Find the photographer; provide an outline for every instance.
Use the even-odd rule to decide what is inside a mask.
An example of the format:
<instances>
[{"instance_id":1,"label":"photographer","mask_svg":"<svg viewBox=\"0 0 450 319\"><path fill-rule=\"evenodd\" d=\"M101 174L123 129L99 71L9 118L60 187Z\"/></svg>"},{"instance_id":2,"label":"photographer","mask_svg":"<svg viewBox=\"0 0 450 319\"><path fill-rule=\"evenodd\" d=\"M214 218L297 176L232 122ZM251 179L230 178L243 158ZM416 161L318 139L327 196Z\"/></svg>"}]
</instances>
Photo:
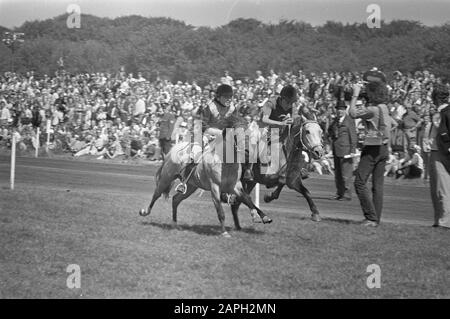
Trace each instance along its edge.
<instances>
[{"instance_id":1,"label":"photographer","mask_svg":"<svg viewBox=\"0 0 450 319\"><path fill-rule=\"evenodd\" d=\"M361 118L365 126L365 135L359 164L356 173L354 184L365 218L361 225L371 227L377 227L380 223L383 204L383 188L385 167L389 154L390 126L389 113L386 104L388 97L388 91L384 74L374 69L364 74L363 79L366 83L363 89L362 98L366 100L366 105L360 108L356 108L356 102L360 94L362 88L360 84L354 84L349 113L353 119ZM371 199L367 185L368 178L372 174L372 197Z\"/></svg>"}]
</instances>

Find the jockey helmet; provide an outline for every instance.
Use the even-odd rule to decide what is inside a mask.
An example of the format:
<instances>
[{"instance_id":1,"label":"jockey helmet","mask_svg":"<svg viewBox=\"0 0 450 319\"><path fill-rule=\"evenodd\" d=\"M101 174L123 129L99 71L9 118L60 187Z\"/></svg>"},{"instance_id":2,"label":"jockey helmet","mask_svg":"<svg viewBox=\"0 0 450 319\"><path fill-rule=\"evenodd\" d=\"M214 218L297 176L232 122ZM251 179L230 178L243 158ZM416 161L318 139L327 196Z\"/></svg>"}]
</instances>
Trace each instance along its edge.
<instances>
[{"instance_id":1,"label":"jockey helmet","mask_svg":"<svg viewBox=\"0 0 450 319\"><path fill-rule=\"evenodd\" d=\"M222 84L218 86L216 90L216 95L217 97L224 96L232 96L233 94L233 90L231 86L226 84Z\"/></svg>"},{"instance_id":2,"label":"jockey helmet","mask_svg":"<svg viewBox=\"0 0 450 319\"><path fill-rule=\"evenodd\" d=\"M289 102L291 103L296 102L298 98L296 89L291 85L288 85L283 87L280 93L280 96L285 99Z\"/></svg>"}]
</instances>

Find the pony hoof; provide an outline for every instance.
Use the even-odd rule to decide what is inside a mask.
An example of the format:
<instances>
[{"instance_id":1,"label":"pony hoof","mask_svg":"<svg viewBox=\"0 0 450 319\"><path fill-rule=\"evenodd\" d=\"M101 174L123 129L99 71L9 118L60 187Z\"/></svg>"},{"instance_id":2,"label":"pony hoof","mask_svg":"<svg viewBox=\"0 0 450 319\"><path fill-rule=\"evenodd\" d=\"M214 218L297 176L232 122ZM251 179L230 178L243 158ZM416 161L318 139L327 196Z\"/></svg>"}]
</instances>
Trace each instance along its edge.
<instances>
[{"instance_id":1,"label":"pony hoof","mask_svg":"<svg viewBox=\"0 0 450 319\"><path fill-rule=\"evenodd\" d=\"M262 219L262 221L264 224L268 224L272 222L272 219L268 218L270 217L264 216Z\"/></svg>"},{"instance_id":2,"label":"pony hoof","mask_svg":"<svg viewBox=\"0 0 450 319\"><path fill-rule=\"evenodd\" d=\"M231 238L231 235L227 232L223 232L221 235L222 237L227 238Z\"/></svg>"},{"instance_id":3,"label":"pony hoof","mask_svg":"<svg viewBox=\"0 0 450 319\"><path fill-rule=\"evenodd\" d=\"M267 195L264 195L264 201L265 203L269 203L271 201L271 197Z\"/></svg>"},{"instance_id":4,"label":"pony hoof","mask_svg":"<svg viewBox=\"0 0 450 319\"><path fill-rule=\"evenodd\" d=\"M139 215L144 217L145 216L149 215L148 214L146 210L145 209L141 209L139 212Z\"/></svg>"},{"instance_id":5,"label":"pony hoof","mask_svg":"<svg viewBox=\"0 0 450 319\"><path fill-rule=\"evenodd\" d=\"M312 220L316 222L320 222L322 220L319 214L312 214L311 216L311 220Z\"/></svg>"},{"instance_id":6,"label":"pony hoof","mask_svg":"<svg viewBox=\"0 0 450 319\"><path fill-rule=\"evenodd\" d=\"M261 223L261 220L256 210L251 210L251 215L253 224L254 223Z\"/></svg>"}]
</instances>

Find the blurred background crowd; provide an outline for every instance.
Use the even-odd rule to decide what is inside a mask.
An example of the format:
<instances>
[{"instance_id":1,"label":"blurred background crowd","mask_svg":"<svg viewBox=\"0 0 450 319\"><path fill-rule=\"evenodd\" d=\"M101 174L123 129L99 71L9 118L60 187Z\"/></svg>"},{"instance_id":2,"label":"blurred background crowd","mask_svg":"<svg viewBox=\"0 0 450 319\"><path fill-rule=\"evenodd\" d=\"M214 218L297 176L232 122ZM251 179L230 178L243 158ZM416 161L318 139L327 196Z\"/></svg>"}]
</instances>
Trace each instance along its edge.
<instances>
[{"instance_id":1,"label":"blurred background crowd","mask_svg":"<svg viewBox=\"0 0 450 319\"><path fill-rule=\"evenodd\" d=\"M278 73L272 70L267 74L258 71L253 75L238 79L226 71L221 78L212 80L202 87L195 82L172 82L160 79L150 82L140 74L126 73L122 70L115 74L107 73L70 74L61 69L52 76L39 76L31 72L24 74L6 72L0 76L0 153L11 147L11 136L15 133L18 151L23 153L34 152L37 147L53 153L67 153L77 157L89 155L99 159L116 158L140 158L159 162L172 145L186 138L188 132L193 130L194 120L200 118L202 108L213 98L216 87L222 83L231 85L234 89L234 104L252 127L257 128L260 117L260 111L266 100L279 92L284 85L291 84L297 89L300 97L297 103L299 113L307 118L316 119L322 127L328 154L320 161L310 160L310 169L322 173L334 174L329 134L330 125L336 119L337 87L343 92L350 89L352 84L361 81L362 72L343 73L327 72L319 74L311 73L307 74L301 71ZM388 75L389 93L388 107L393 125L390 147L391 156L386 169L386 175L396 176L401 163L417 156L422 160L423 172L420 177L427 178L427 164L431 143L425 138L437 109L433 102L432 89L438 85L450 86L426 70L405 74L398 71ZM360 123L356 122L358 137L364 131ZM37 135L38 127L40 132L38 142Z\"/></svg>"}]
</instances>

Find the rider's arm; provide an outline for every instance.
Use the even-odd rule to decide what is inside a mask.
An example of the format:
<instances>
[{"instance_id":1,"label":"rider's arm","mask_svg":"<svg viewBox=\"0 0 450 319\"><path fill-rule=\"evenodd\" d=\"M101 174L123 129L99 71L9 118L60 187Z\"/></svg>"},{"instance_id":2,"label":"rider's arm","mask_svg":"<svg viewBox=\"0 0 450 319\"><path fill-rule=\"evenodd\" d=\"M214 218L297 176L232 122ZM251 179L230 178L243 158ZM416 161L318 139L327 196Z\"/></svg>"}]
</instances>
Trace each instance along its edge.
<instances>
[{"instance_id":1,"label":"rider's arm","mask_svg":"<svg viewBox=\"0 0 450 319\"><path fill-rule=\"evenodd\" d=\"M288 125L284 122L272 120L269 118L272 110L272 103L268 102L262 107L262 114L263 112L262 118L262 122L271 125L283 126Z\"/></svg>"},{"instance_id":2,"label":"rider's arm","mask_svg":"<svg viewBox=\"0 0 450 319\"><path fill-rule=\"evenodd\" d=\"M213 116L209 108L210 107L207 107L203 109L202 116L202 130L204 134L208 134L216 136L221 136L222 132L223 131L217 128L211 127L210 128L210 124L212 121Z\"/></svg>"}]
</instances>

